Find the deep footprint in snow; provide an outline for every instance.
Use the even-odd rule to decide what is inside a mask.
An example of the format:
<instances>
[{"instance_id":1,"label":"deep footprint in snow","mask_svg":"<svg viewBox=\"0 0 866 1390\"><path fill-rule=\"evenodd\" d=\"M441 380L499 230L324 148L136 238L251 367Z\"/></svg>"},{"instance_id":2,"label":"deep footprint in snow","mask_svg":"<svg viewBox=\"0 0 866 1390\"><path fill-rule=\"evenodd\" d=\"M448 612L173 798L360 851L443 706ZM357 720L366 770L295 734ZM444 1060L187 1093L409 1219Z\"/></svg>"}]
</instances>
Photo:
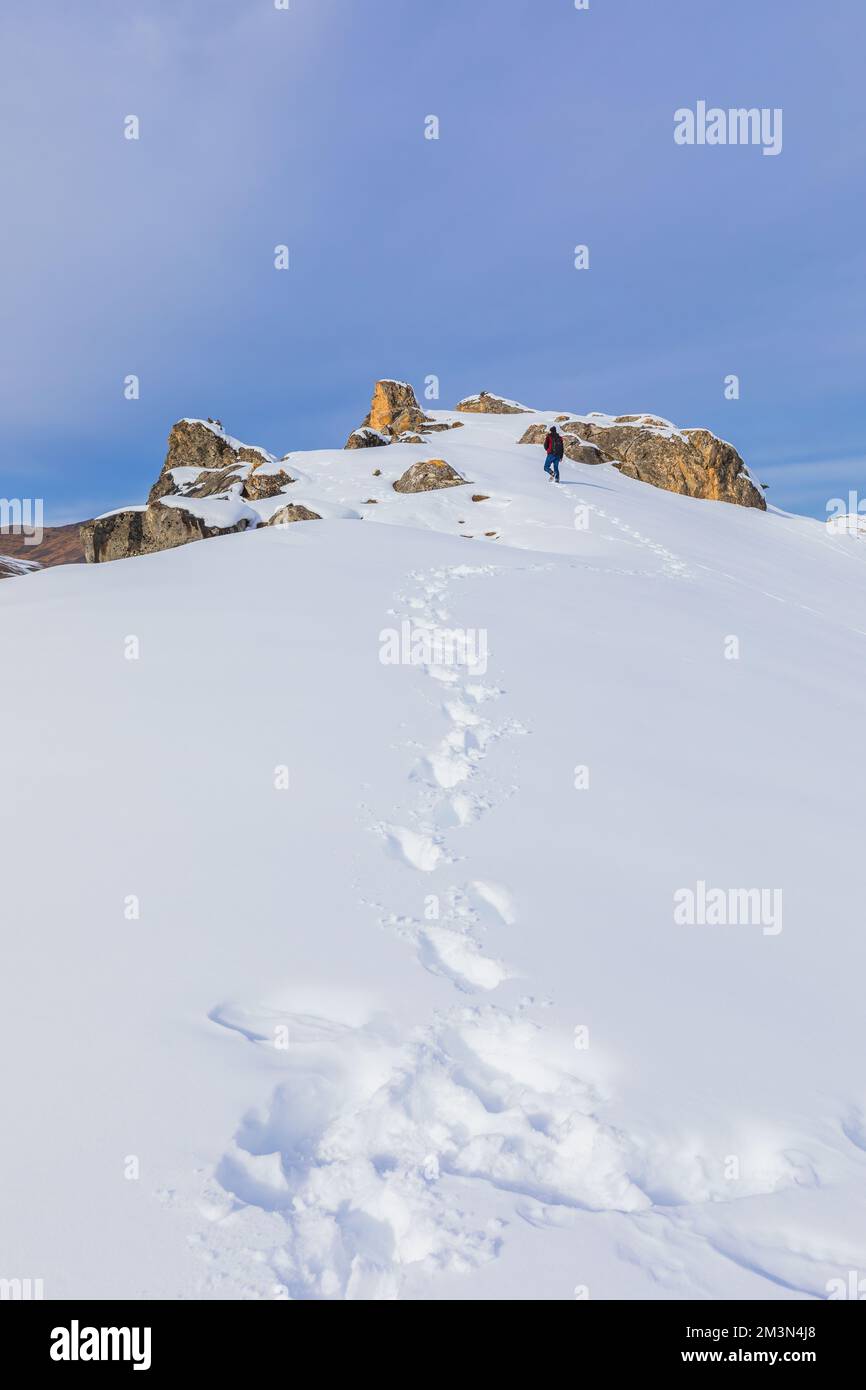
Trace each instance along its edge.
<instances>
[{"instance_id":1,"label":"deep footprint in snow","mask_svg":"<svg viewBox=\"0 0 866 1390\"><path fill-rule=\"evenodd\" d=\"M207 1226L198 1243L212 1290L224 1279L259 1296L273 1297L277 1287L293 1298L397 1298L406 1274L467 1273L497 1256L508 1224L499 1218L478 1219L466 1210L468 1179L517 1198L575 1209L636 1211L648 1203L629 1178L616 1135L597 1117L598 1097L574 1072L575 1056L566 1039L556 1043L529 1020L491 1007L457 1009L398 1041L371 1023L353 1029L329 1020L287 1016L296 1044L280 1057L284 1072L265 1109L247 1114L203 1193ZM266 1033L263 1019L251 1031Z\"/></svg>"},{"instance_id":2,"label":"deep footprint in snow","mask_svg":"<svg viewBox=\"0 0 866 1390\"><path fill-rule=\"evenodd\" d=\"M477 793L459 792L450 798L447 815L453 818L453 823L457 826L466 826L476 821L493 807L493 803L488 797Z\"/></svg>"},{"instance_id":3,"label":"deep footprint in snow","mask_svg":"<svg viewBox=\"0 0 866 1390\"><path fill-rule=\"evenodd\" d=\"M397 914L382 912L379 919L381 926L414 947L424 968L449 980L456 988L465 993L493 990L506 980L518 977L518 972L483 948L475 933L480 920L468 897L459 889L453 887L437 898L437 918L425 921Z\"/></svg>"},{"instance_id":4,"label":"deep footprint in snow","mask_svg":"<svg viewBox=\"0 0 866 1390\"><path fill-rule=\"evenodd\" d=\"M461 990L493 990L506 980L515 976L515 972L501 961L485 955L480 945L470 934L445 925L430 924L422 927L419 933L419 958L425 967L450 979Z\"/></svg>"},{"instance_id":5,"label":"deep footprint in snow","mask_svg":"<svg viewBox=\"0 0 866 1390\"><path fill-rule=\"evenodd\" d=\"M516 913L510 892L500 884L488 881L476 880L471 885L472 890L487 904L493 908L503 923L511 926L516 920Z\"/></svg>"},{"instance_id":6,"label":"deep footprint in snow","mask_svg":"<svg viewBox=\"0 0 866 1390\"><path fill-rule=\"evenodd\" d=\"M391 853L411 867L423 872L432 872L443 857L443 851L436 835L400 826L382 823L375 828L385 839Z\"/></svg>"}]
</instances>

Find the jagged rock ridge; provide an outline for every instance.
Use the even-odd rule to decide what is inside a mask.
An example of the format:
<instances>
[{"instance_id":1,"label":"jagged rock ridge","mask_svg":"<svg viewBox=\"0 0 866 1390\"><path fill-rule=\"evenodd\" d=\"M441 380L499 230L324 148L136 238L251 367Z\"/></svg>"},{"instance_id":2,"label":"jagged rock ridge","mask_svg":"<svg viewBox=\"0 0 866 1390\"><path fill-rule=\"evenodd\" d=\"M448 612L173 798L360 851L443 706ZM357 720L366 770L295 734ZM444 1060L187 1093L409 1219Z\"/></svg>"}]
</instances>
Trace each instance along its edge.
<instances>
[{"instance_id":1,"label":"jagged rock ridge","mask_svg":"<svg viewBox=\"0 0 866 1390\"><path fill-rule=\"evenodd\" d=\"M704 429L679 429L669 422L650 415L610 416L592 414L584 416L570 416L560 427L566 456L582 463L610 462L627 476L663 489L698 498L728 502L743 506L766 510L766 503L760 489L752 479L742 458L733 446ZM519 443L542 444L547 427L544 423L528 427Z\"/></svg>"},{"instance_id":2,"label":"jagged rock ridge","mask_svg":"<svg viewBox=\"0 0 866 1390\"><path fill-rule=\"evenodd\" d=\"M309 498L287 501L296 482L286 463L261 447L247 445L227 434L218 420L179 420L170 432L165 460L144 506L122 510L83 524L80 532L86 560L99 561L142 554L263 525L320 519L316 490ZM580 464L610 463L630 478L691 497L724 501L765 511L764 497L735 448L705 429L681 429L654 415L563 414L541 418L539 413L519 438L505 430L504 448L515 442L541 446L553 417L561 429L566 457ZM346 448L425 442L430 435L469 425L437 410L435 419L421 410L411 384L383 379L375 384L370 409L362 426L349 439ZM445 459L415 459L407 469L403 450L400 475L391 474L394 493L418 493L463 485L468 480ZM460 401L458 409L472 415L506 416L533 413L519 403L484 391Z\"/></svg>"}]
</instances>

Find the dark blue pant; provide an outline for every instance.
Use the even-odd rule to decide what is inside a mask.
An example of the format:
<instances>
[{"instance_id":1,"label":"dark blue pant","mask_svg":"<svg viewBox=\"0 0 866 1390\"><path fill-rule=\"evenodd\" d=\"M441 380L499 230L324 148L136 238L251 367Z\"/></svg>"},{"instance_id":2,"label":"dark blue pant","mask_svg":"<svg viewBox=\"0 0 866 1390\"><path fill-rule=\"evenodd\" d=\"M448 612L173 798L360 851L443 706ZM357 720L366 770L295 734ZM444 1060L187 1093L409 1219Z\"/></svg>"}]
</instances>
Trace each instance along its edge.
<instances>
[{"instance_id":1,"label":"dark blue pant","mask_svg":"<svg viewBox=\"0 0 866 1390\"><path fill-rule=\"evenodd\" d=\"M544 471L549 474L552 474L556 481L560 481L559 474L559 459L555 454L547 454L544 466Z\"/></svg>"}]
</instances>

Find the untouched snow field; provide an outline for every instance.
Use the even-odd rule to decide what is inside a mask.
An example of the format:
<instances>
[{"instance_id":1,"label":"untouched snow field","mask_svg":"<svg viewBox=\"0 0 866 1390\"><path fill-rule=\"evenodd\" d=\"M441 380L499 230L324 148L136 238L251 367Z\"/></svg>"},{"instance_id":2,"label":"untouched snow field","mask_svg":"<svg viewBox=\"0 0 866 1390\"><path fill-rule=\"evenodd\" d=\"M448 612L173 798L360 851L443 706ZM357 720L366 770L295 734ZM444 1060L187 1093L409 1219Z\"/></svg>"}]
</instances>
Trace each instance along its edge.
<instances>
[{"instance_id":1,"label":"untouched snow field","mask_svg":"<svg viewBox=\"0 0 866 1390\"><path fill-rule=\"evenodd\" d=\"M6 1132L0 1189L0 1277L43 1278L46 1298L819 1298L866 1263L866 1080L861 1039L865 927L861 886L866 690L866 547L811 520L683 498L565 459L559 488L542 474L543 451L515 443L534 416L464 416L465 426L418 446L290 454L291 497L327 519L233 536L127 562L46 570L0 584L0 625L8 672L2 686L4 947L0 1002ZM428 494L395 495L390 484L412 461L444 456L472 485ZM702 885L761 910L733 925L678 921L677 905ZM435 658L441 628L469 635L477 665ZM428 661L382 660L414 642Z\"/></svg>"}]
</instances>

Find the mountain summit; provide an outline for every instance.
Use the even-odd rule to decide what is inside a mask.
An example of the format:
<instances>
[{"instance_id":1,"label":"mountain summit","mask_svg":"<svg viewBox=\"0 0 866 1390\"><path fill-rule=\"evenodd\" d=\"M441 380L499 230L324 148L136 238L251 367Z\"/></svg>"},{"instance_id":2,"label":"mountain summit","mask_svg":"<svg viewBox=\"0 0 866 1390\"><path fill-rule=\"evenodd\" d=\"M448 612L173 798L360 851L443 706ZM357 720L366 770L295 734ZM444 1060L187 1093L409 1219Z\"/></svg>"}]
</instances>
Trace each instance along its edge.
<instances>
[{"instance_id":1,"label":"mountain summit","mask_svg":"<svg viewBox=\"0 0 866 1390\"><path fill-rule=\"evenodd\" d=\"M279 511L282 526L289 516L351 516L396 523L407 517L394 502L393 493L426 492L474 478L482 492L534 488L542 481L538 460L549 425L556 420L564 439L566 482L588 481L597 468L605 465L639 482L695 498L766 510L763 495L735 448L704 429L681 429L656 416L541 412L484 391L461 401L455 411L422 411L411 384L383 379L375 384L369 413L342 450L299 451L280 458L228 435L219 421L183 419L172 427L165 461L145 503L113 512L82 525L82 541L88 562L125 558L271 524ZM511 527L481 528L487 539L505 540ZM373 448L381 466L370 471L367 450ZM434 509L426 522L437 527L445 520ZM517 502L509 519L518 521L526 506ZM378 497L370 476L382 480ZM430 463L443 463L448 471L431 469ZM290 514L285 511L288 502L299 504Z\"/></svg>"}]
</instances>

